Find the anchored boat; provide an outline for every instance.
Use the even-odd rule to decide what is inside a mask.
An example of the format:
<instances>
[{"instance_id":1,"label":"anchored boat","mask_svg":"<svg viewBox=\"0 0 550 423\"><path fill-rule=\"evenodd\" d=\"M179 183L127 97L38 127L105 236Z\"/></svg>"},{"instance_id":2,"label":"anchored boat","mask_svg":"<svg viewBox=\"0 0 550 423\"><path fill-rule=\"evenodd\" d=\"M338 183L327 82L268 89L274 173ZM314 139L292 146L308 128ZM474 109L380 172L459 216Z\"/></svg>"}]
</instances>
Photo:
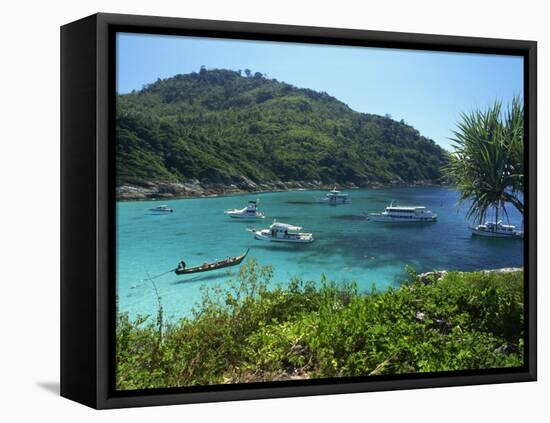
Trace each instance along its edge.
<instances>
[{"instance_id":1,"label":"anchored boat","mask_svg":"<svg viewBox=\"0 0 550 423\"><path fill-rule=\"evenodd\" d=\"M393 202L380 213L369 213L369 220L381 222L435 222L438 216L431 211L422 206L394 206Z\"/></svg>"},{"instance_id":2,"label":"anchored boat","mask_svg":"<svg viewBox=\"0 0 550 423\"><path fill-rule=\"evenodd\" d=\"M274 221L269 228L260 230L252 229L246 229L255 234L254 235L255 239L267 241L277 242L300 243L310 243L314 241L313 233L305 233L299 232L302 228L302 227Z\"/></svg>"},{"instance_id":3,"label":"anchored boat","mask_svg":"<svg viewBox=\"0 0 550 423\"><path fill-rule=\"evenodd\" d=\"M508 225L502 224L501 219L497 222L486 222L485 224L481 224L471 228L473 235L488 237L509 238L522 238L524 234L523 231L516 229L516 226L512 225Z\"/></svg>"},{"instance_id":4,"label":"anchored boat","mask_svg":"<svg viewBox=\"0 0 550 423\"><path fill-rule=\"evenodd\" d=\"M352 202L348 195L336 189L336 185L334 188L323 197L319 197L317 200L318 203L333 205L344 204L348 204Z\"/></svg>"},{"instance_id":5,"label":"anchored boat","mask_svg":"<svg viewBox=\"0 0 550 423\"><path fill-rule=\"evenodd\" d=\"M259 199L254 201L252 200L248 202L247 207L241 209L237 209L227 210L223 212L228 215L232 218L240 219L253 220L265 219L265 214L259 211L258 211L257 207L259 203Z\"/></svg>"},{"instance_id":6,"label":"anchored boat","mask_svg":"<svg viewBox=\"0 0 550 423\"><path fill-rule=\"evenodd\" d=\"M174 271L178 275L190 274L195 273L217 270L223 268L239 265L244 259L247 255L249 251L249 248L245 253L241 255L232 257L228 257L224 259L215 261L210 263L206 262L199 266L187 267L185 261L182 260Z\"/></svg>"},{"instance_id":7,"label":"anchored boat","mask_svg":"<svg viewBox=\"0 0 550 423\"><path fill-rule=\"evenodd\" d=\"M165 214L172 213L174 210L166 205L159 205L159 206L149 209L150 212L156 214Z\"/></svg>"}]
</instances>

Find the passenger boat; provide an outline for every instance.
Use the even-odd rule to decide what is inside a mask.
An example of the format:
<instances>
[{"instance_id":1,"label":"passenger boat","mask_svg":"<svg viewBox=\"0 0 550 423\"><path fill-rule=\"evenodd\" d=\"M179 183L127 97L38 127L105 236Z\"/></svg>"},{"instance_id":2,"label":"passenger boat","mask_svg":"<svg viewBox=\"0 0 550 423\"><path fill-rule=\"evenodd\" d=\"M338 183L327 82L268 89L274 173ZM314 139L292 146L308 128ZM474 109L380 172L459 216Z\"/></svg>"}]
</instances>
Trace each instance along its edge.
<instances>
[{"instance_id":1,"label":"passenger boat","mask_svg":"<svg viewBox=\"0 0 550 423\"><path fill-rule=\"evenodd\" d=\"M323 197L319 197L317 200L318 203L333 205L344 204L348 204L352 202L348 195L336 189L336 185L334 188Z\"/></svg>"},{"instance_id":2,"label":"passenger boat","mask_svg":"<svg viewBox=\"0 0 550 423\"><path fill-rule=\"evenodd\" d=\"M220 269L233 266L238 265L242 262L249 252L249 248L245 253L239 256L229 257L209 263L210 262L206 262L201 265L187 268L185 261L182 260L174 271L178 275L190 274L195 273L217 270Z\"/></svg>"},{"instance_id":3,"label":"passenger boat","mask_svg":"<svg viewBox=\"0 0 550 423\"><path fill-rule=\"evenodd\" d=\"M520 230L516 230L516 226L512 225L508 225L502 224L501 219L497 222L487 222L484 224L480 224L476 226L471 228L473 235L488 237L509 238L522 238L524 233Z\"/></svg>"},{"instance_id":4,"label":"passenger boat","mask_svg":"<svg viewBox=\"0 0 550 423\"><path fill-rule=\"evenodd\" d=\"M369 213L369 220L380 222L435 222L437 219L437 215L426 209L426 207L420 206L394 206L393 202L380 213Z\"/></svg>"},{"instance_id":5,"label":"passenger boat","mask_svg":"<svg viewBox=\"0 0 550 423\"><path fill-rule=\"evenodd\" d=\"M277 242L300 243L310 243L314 241L313 233L305 233L299 232L302 228L302 227L274 221L269 228L260 230L252 229L246 229L255 234L254 235L255 239L267 241Z\"/></svg>"},{"instance_id":6,"label":"passenger boat","mask_svg":"<svg viewBox=\"0 0 550 423\"><path fill-rule=\"evenodd\" d=\"M259 202L258 200L254 201L250 200L248 203L247 207L241 209L237 209L227 210L223 212L228 215L232 218L240 219L253 220L265 219L265 214L261 212L257 209Z\"/></svg>"},{"instance_id":7,"label":"passenger boat","mask_svg":"<svg viewBox=\"0 0 550 423\"><path fill-rule=\"evenodd\" d=\"M159 206L149 209L150 212L156 214L163 214L172 213L174 210L166 205L159 205Z\"/></svg>"}]
</instances>

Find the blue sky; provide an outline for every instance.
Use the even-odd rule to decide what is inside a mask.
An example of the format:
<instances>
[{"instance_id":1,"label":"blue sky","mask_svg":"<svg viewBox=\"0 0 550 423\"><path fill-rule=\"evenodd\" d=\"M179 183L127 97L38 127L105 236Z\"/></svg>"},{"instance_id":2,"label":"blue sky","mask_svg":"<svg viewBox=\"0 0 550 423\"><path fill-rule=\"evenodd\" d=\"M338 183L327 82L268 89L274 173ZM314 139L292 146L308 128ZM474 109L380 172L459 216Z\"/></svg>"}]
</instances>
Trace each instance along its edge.
<instances>
[{"instance_id":1,"label":"blue sky","mask_svg":"<svg viewBox=\"0 0 550 423\"><path fill-rule=\"evenodd\" d=\"M117 92L125 93L161 78L198 71L203 64L207 69L222 68L237 70L246 68L294 85L326 92L347 104L356 111L383 115L388 113L396 120L402 119L445 148L450 149L449 137L461 113L484 107L498 98L508 104L514 95L523 95L523 61L521 57L456 53L426 52L421 51L238 40L134 34L117 34Z\"/></svg>"}]
</instances>

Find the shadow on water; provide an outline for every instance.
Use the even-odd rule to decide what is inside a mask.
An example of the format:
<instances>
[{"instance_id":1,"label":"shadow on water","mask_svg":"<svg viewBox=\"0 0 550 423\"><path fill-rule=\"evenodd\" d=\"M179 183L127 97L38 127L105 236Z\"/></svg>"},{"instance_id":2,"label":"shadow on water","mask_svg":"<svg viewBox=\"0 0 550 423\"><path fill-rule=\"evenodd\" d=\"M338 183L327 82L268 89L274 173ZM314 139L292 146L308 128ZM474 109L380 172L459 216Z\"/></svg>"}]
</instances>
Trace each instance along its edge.
<instances>
[{"instance_id":1,"label":"shadow on water","mask_svg":"<svg viewBox=\"0 0 550 423\"><path fill-rule=\"evenodd\" d=\"M269 220L269 218L265 218L267 219L232 219L229 221L226 222L228 223L239 224L243 225L244 228L246 224L248 226L255 225L260 226L265 225L266 220Z\"/></svg>"},{"instance_id":2,"label":"shadow on water","mask_svg":"<svg viewBox=\"0 0 550 423\"><path fill-rule=\"evenodd\" d=\"M392 229L397 229L402 230L408 228L412 230L427 228L431 227L437 224L437 220L436 222L377 222L368 220L370 224L379 225L383 228L391 230Z\"/></svg>"},{"instance_id":3,"label":"shadow on water","mask_svg":"<svg viewBox=\"0 0 550 423\"><path fill-rule=\"evenodd\" d=\"M208 275L199 276L191 277L172 282L171 285L176 285L187 284L195 282L203 282L223 278L229 278L234 276L234 272L225 272L223 273L215 273Z\"/></svg>"},{"instance_id":4,"label":"shadow on water","mask_svg":"<svg viewBox=\"0 0 550 423\"><path fill-rule=\"evenodd\" d=\"M392 267L397 263L403 263L403 268L408 264L414 264L416 257L416 253L414 249L407 248L397 250L391 246L392 241L384 232L371 234L367 237L361 233L333 234L330 242L317 243L317 245L313 244L311 249L303 249L299 259L302 263L316 264L323 268L331 265L333 257L345 257L345 265L355 268L374 270L379 268Z\"/></svg>"},{"instance_id":5,"label":"shadow on water","mask_svg":"<svg viewBox=\"0 0 550 423\"><path fill-rule=\"evenodd\" d=\"M357 221L366 220L366 216L364 215L335 215L328 217L331 219L345 221Z\"/></svg>"},{"instance_id":6,"label":"shadow on water","mask_svg":"<svg viewBox=\"0 0 550 423\"><path fill-rule=\"evenodd\" d=\"M254 245L253 248L256 249L270 251L299 251L304 248L304 244L296 243L271 242L270 242L269 244L261 245ZM311 245L310 243L305 245Z\"/></svg>"},{"instance_id":7,"label":"shadow on water","mask_svg":"<svg viewBox=\"0 0 550 423\"><path fill-rule=\"evenodd\" d=\"M510 238L492 237L488 237L471 235L471 241L480 244L478 245L496 246L500 248L512 244L522 243L524 238Z\"/></svg>"}]
</instances>

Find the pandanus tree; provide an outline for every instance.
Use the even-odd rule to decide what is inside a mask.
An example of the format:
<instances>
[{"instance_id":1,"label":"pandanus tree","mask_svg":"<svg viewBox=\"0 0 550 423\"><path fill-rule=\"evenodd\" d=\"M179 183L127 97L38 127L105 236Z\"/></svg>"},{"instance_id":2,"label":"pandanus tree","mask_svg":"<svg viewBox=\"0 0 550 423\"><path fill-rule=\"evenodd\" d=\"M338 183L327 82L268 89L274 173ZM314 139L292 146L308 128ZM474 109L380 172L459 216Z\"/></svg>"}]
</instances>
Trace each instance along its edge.
<instances>
[{"instance_id":1,"label":"pandanus tree","mask_svg":"<svg viewBox=\"0 0 550 423\"><path fill-rule=\"evenodd\" d=\"M460 202L469 201L468 218L473 218L482 223L494 210L497 223L500 211L507 216L507 206L513 205L523 216L524 210L523 198L524 176L523 153L524 149L524 114L522 100L516 96L505 111L500 101L496 101L485 110L477 110L468 114L463 114L451 140L454 151L450 155L448 163L443 169L448 178L455 183L460 194Z\"/></svg>"}]
</instances>

